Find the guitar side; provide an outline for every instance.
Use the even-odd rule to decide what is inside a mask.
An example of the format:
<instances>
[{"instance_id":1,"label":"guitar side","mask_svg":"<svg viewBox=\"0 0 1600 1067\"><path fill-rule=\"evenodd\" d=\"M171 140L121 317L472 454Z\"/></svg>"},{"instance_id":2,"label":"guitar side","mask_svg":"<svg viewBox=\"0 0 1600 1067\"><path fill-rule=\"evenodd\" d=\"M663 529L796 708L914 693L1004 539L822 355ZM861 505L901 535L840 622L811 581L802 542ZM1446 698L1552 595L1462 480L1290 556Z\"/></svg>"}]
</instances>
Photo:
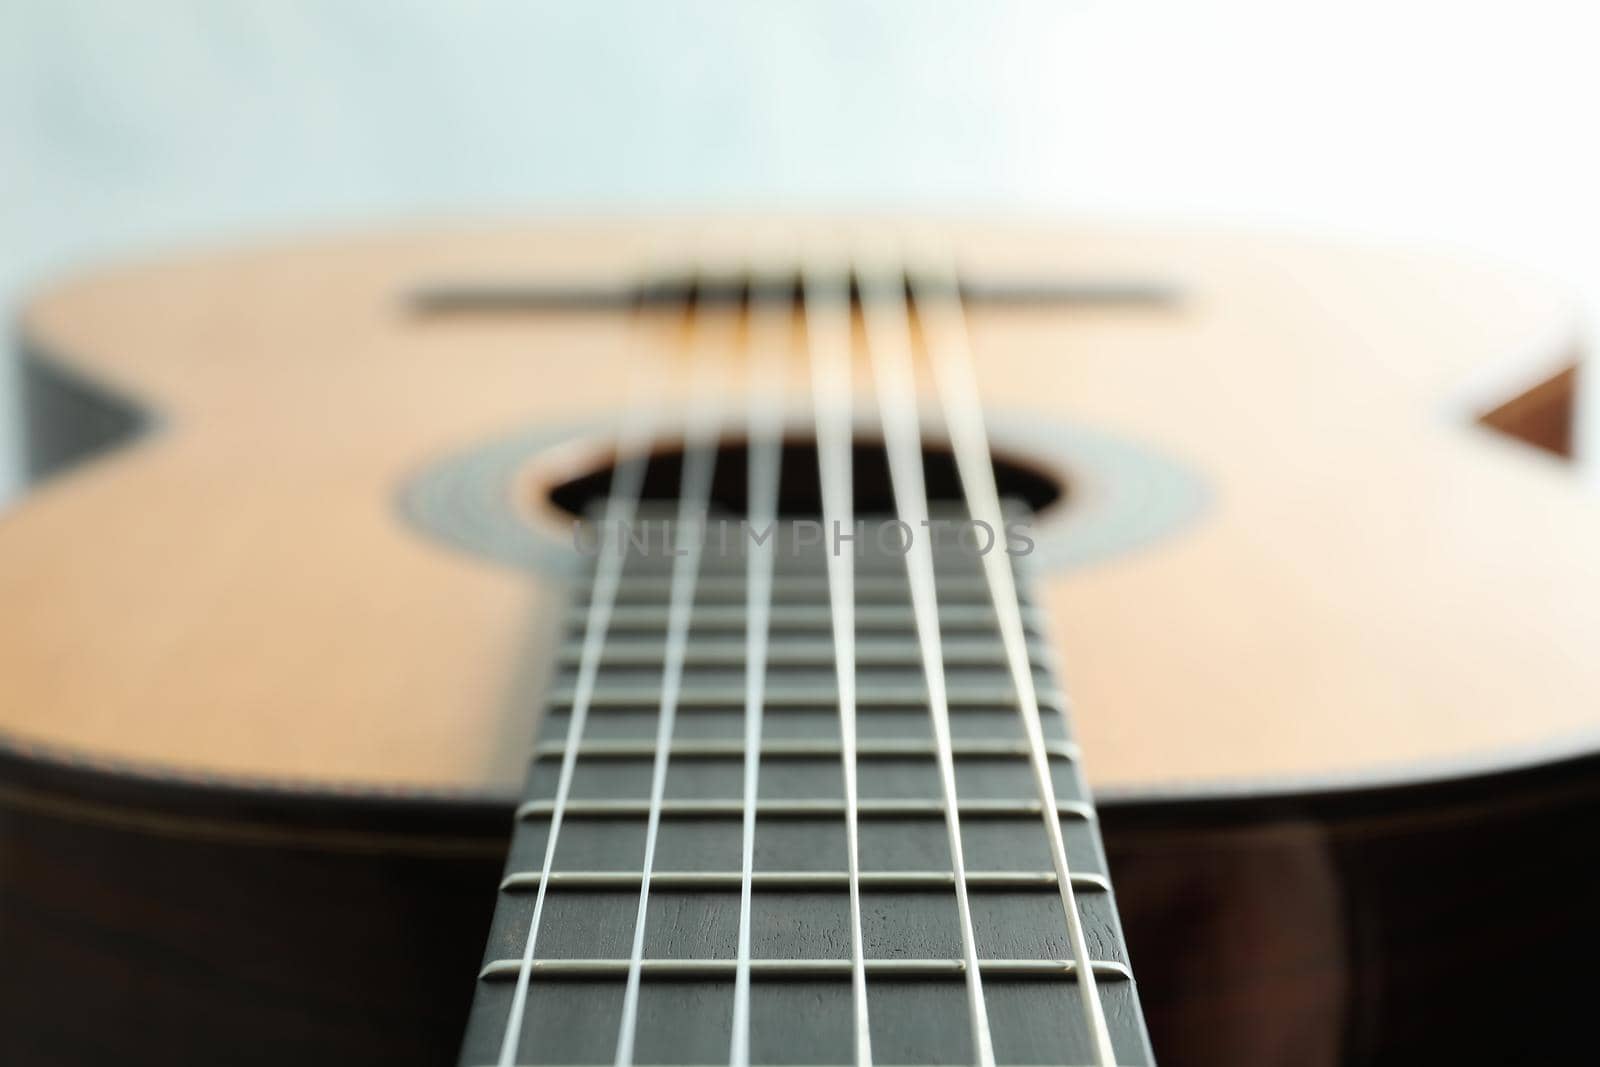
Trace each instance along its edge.
<instances>
[{"instance_id":1,"label":"guitar side","mask_svg":"<svg viewBox=\"0 0 1600 1067\"><path fill-rule=\"evenodd\" d=\"M461 1038L511 824L512 798L474 800L256 789L132 775L8 750L0 759L0 983L0 1051L9 1063L166 1065L225 1054L231 1064L449 1063ZM1600 940L1589 913L1600 886L1600 857L1588 828L1600 814L1600 758L1589 756L1504 773L1367 790L1180 801L1124 798L1101 801L1100 822L1153 1047L1163 1065L1409 1063L1439 1057L1464 1063L1563 1058L1588 1038L1587 972ZM1512 989L1492 976L1502 964L1518 976Z\"/></svg>"}]
</instances>

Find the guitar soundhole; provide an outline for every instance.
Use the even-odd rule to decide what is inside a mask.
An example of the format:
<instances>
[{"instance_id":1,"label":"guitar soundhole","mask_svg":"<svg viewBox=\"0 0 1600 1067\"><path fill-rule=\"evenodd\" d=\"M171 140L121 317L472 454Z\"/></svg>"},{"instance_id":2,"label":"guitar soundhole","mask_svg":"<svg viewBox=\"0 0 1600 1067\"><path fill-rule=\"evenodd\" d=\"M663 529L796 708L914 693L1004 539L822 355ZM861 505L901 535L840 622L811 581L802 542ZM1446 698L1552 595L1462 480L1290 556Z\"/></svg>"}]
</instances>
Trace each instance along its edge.
<instances>
[{"instance_id":1,"label":"guitar soundhole","mask_svg":"<svg viewBox=\"0 0 1600 1067\"><path fill-rule=\"evenodd\" d=\"M998 455L993 466L1001 498L1037 514L1063 501L1069 492L1063 476L1053 469ZM780 514L786 517L815 517L821 513L817 455L814 440L795 438L784 442L779 497ZM881 441L861 440L853 448L855 507L859 515L895 513L886 455ZM727 514L746 513L749 453L744 440L726 441L717 453L712 491L713 509ZM583 515L604 501L609 489L614 467L609 461L548 489L549 501L568 514ZM932 442L924 445L923 463L930 502L961 502L963 495L953 456L948 449ZM650 501L671 501L678 495L683 455L681 447L664 447L650 454L642 494Z\"/></svg>"}]
</instances>

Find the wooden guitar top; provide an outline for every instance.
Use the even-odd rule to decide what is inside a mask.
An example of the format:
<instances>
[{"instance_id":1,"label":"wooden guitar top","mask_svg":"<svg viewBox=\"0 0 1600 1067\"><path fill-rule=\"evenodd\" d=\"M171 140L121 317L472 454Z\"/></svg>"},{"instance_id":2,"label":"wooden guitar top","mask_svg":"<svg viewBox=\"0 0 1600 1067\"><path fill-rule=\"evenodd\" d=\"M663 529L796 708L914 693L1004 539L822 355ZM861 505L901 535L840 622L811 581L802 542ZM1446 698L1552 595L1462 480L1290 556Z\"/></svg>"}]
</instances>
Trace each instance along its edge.
<instances>
[{"instance_id":1,"label":"wooden guitar top","mask_svg":"<svg viewBox=\"0 0 1600 1067\"><path fill-rule=\"evenodd\" d=\"M1048 575L1043 588L1091 780L1103 793L1284 788L1451 772L1593 747L1600 734L1600 506L1555 459L1477 425L1474 418L1578 358L1574 307L1545 282L1446 257L1218 233L1009 225L950 227L971 276L1132 280L1172 286L1178 298L1167 306L974 307L969 314L987 408L1039 424L1085 426L1173 459L1205 484L1205 504L1181 529L1118 556ZM614 417L639 344L624 315L608 311L418 316L407 297L429 282L615 281L695 231L688 223L570 222L318 238L110 269L49 288L23 317L28 353L147 409L155 419L140 440L44 482L0 521L0 739L41 754L182 775L360 789L510 794L520 779L563 591L558 581L451 550L404 521L397 502L409 478L441 457L532 426ZM1077 499L1092 501L1100 471L1067 471Z\"/></svg>"}]
</instances>

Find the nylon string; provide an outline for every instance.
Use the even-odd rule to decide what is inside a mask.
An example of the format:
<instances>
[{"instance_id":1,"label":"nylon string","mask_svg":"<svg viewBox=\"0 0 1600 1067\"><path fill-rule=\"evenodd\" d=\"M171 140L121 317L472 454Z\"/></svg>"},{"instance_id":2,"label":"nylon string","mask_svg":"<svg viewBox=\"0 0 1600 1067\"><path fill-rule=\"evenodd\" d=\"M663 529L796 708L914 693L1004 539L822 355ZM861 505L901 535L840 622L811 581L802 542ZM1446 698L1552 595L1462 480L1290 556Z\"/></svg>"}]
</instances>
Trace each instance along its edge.
<instances>
[{"instance_id":1,"label":"nylon string","mask_svg":"<svg viewBox=\"0 0 1600 1067\"><path fill-rule=\"evenodd\" d=\"M618 433L616 463L603 516L599 551L585 623L583 642L539 882L498 1062L501 1067L514 1067L519 1047L534 961L554 859L588 713L620 580L626 545L626 529L634 522L659 413L659 375L642 325L648 315L641 306L634 320L637 348L648 353L633 377L633 418L624 418Z\"/></svg>"},{"instance_id":2,"label":"nylon string","mask_svg":"<svg viewBox=\"0 0 1600 1067\"><path fill-rule=\"evenodd\" d=\"M998 539L1004 537L1004 519L993 469L992 455L981 408L969 334L960 300L956 276L946 254L917 265L936 272L934 280L914 275L913 291L938 394L970 517L988 525ZM1043 733L1035 683L1014 575L1005 552L992 549L981 557L1029 747L1029 758L1040 802L1088 1028L1099 1067L1112 1067L1115 1061L1106 1015L1093 969L1080 912L1077 908Z\"/></svg>"},{"instance_id":3,"label":"nylon string","mask_svg":"<svg viewBox=\"0 0 1600 1067\"><path fill-rule=\"evenodd\" d=\"M615 1055L615 1067L628 1067L632 1062L637 1025L649 897L674 725L679 699L698 571L704 543L703 523L707 517L719 432L714 351L722 351L722 347L704 343L707 323L725 324L725 315L697 311L691 318L686 346L691 354L691 373L676 523L673 534L675 559L673 563L661 693L639 898Z\"/></svg>"},{"instance_id":4,"label":"nylon string","mask_svg":"<svg viewBox=\"0 0 1600 1067\"><path fill-rule=\"evenodd\" d=\"M804 300L824 527L824 542L839 705L842 771L844 782L848 872L855 1056L858 1067L870 1067L872 1062L860 896L860 853L858 819L854 557L842 554L830 539L835 531L854 531L851 392L852 315L850 305L848 264L814 256L804 270Z\"/></svg>"},{"instance_id":5,"label":"nylon string","mask_svg":"<svg viewBox=\"0 0 1600 1067\"><path fill-rule=\"evenodd\" d=\"M875 247L858 265L857 275L897 517L910 528L910 544L905 557L912 603L935 738L959 920L973 1044L979 1067L994 1067L994 1055L970 909L956 787L935 578L927 521L929 516L913 367L910 325L900 265Z\"/></svg>"},{"instance_id":6,"label":"nylon string","mask_svg":"<svg viewBox=\"0 0 1600 1067\"><path fill-rule=\"evenodd\" d=\"M773 292L774 280L757 273L753 275L745 346L753 370L747 415L748 451L747 517L754 535L746 548L746 581L744 795L740 913L730 1058L732 1067L748 1067L750 1060L750 994L752 886L765 679L768 653L783 425L782 397L785 357L792 342L792 311L789 291Z\"/></svg>"}]
</instances>

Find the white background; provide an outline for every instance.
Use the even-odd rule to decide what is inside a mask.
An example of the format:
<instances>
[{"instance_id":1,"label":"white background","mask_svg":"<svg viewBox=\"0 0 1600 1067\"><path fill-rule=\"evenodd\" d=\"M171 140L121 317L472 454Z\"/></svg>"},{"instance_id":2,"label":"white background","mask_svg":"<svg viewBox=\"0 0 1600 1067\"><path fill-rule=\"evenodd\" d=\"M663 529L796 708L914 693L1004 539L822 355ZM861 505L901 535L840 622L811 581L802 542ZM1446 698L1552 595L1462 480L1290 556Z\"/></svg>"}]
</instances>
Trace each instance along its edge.
<instances>
[{"instance_id":1,"label":"white background","mask_svg":"<svg viewBox=\"0 0 1600 1067\"><path fill-rule=\"evenodd\" d=\"M1600 308L1600 157L1595 149L1600 13L1585 3L1226 2L819 2L402 2L398 0L6 0L0 4L0 301L11 307L30 284L90 259L289 226L413 214L591 205L925 205L1222 221L1461 245L1552 272ZM14 451L0 451L0 497L15 480Z\"/></svg>"}]
</instances>

